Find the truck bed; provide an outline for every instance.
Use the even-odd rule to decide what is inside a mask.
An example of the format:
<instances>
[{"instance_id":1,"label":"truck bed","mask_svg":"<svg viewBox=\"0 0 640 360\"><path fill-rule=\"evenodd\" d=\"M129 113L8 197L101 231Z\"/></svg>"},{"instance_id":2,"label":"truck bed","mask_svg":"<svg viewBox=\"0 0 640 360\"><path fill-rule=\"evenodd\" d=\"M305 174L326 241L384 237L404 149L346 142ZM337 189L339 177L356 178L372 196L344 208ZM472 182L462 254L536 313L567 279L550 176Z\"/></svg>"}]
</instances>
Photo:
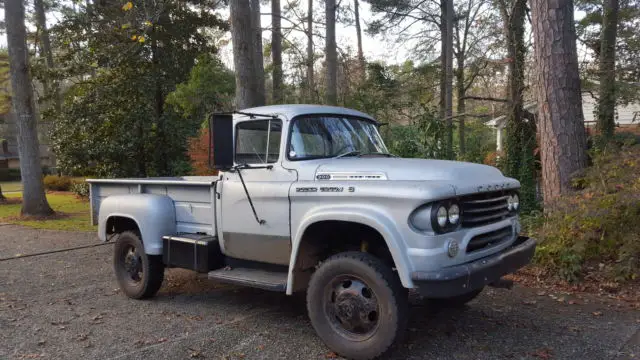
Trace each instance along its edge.
<instances>
[{"instance_id":1,"label":"truck bed","mask_svg":"<svg viewBox=\"0 0 640 360\"><path fill-rule=\"evenodd\" d=\"M90 186L91 223L96 226L101 202L106 198L113 195L140 194L152 194L169 196L174 202L176 213L176 228L179 233L200 233L215 235L216 226L215 215L215 187L218 177L212 176L189 176L183 177L134 178L116 179L86 179Z\"/></svg>"}]
</instances>

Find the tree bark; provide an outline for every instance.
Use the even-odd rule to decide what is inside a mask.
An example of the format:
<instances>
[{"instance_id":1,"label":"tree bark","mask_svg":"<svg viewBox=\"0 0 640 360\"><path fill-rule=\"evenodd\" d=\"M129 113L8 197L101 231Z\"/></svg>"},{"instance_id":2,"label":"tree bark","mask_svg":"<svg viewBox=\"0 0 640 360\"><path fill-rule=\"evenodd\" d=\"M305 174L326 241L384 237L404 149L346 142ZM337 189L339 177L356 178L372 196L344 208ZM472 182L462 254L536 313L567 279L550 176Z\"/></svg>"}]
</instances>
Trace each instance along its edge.
<instances>
[{"instance_id":1,"label":"tree bark","mask_svg":"<svg viewBox=\"0 0 640 360\"><path fill-rule=\"evenodd\" d=\"M506 117L505 160L504 171L506 175L518 179L521 184L520 196L523 210L527 211L536 208L536 164L534 155L536 144L536 130L534 121L525 121L525 114L523 105L525 59L527 50L524 37L527 6L527 0L499 0L498 5L503 21L503 31L507 47L507 58L508 78L506 92Z\"/></svg>"},{"instance_id":2,"label":"tree bark","mask_svg":"<svg viewBox=\"0 0 640 360\"><path fill-rule=\"evenodd\" d=\"M315 92L314 69L314 58L313 35L313 0L308 0L307 31L307 68L306 72L308 92L308 97L310 102L314 102L315 98Z\"/></svg>"},{"instance_id":3,"label":"tree bark","mask_svg":"<svg viewBox=\"0 0 640 360\"><path fill-rule=\"evenodd\" d=\"M0 203L4 202L5 200L6 202L6 197L3 195L1 185L0 187Z\"/></svg>"},{"instance_id":4,"label":"tree bark","mask_svg":"<svg viewBox=\"0 0 640 360\"><path fill-rule=\"evenodd\" d=\"M447 33L446 19L447 9L447 0L441 0L440 5L441 10L440 19L440 28L441 34L440 41L441 45L440 62L440 81L439 111L439 115L440 119L446 119L446 81L447 53L446 43Z\"/></svg>"},{"instance_id":5,"label":"tree bark","mask_svg":"<svg viewBox=\"0 0 640 360\"><path fill-rule=\"evenodd\" d=\"M44 190L36 120L33 107L33 93L30 76L28 72L28 66L25 23L24 2L20 0L5 0L5 14L11 81L13 94L12 101L13 109L16 115L18 135L18 149L23 187L23 198L21 214L31 216L50 216L53 212L47 201Z\"/></svg>"},{"instance_id":6,"label":"tree bark","mask_svg":"<svg viewBox=\"0 0 640 360\"><path fill-rule=\"evenodd\" d=\"M466 111L466 100L465 102L466 89L464 71L465 61L464 57L465 53L462 51L458 53L457 62L456 79L457 101L457 115L464 114ZM465 134L465 116L458 116L459 155L464 156L466 151Z\"/></svg>"},{"instance_id":7,"label":"tree bark","mask_svg":"<svg viewBox=\"0 0 640 360\"><path fill-rule=\"evenodd\" d=\"M235 100L237 109L244 109L259 105L256 93L256 88L254 78L254 51L253 49L254 39L251 22L251 8L248 0L230 0L230 15L232 42L236 83L236 98Z\"/></svg>"},{"instance_id":8,"label":"tree bark","mask_svg":"<svg viewBox=\"0 0 640 360\"><path fill-rule=\"evenodd\" d=\"M44 55L47 67L50 73L55 68L49 34L46 22L46 13L44 7L43 0L34 0L35 13L37 26L40 36L41 50ZM44 82L46 96L51 101L53 101L55 109L59 112L61 108L61 101L58 87L56 81L47 76L48 77Z\"/></svg>"},{"instance_id":9,"label":"tree bark","mask_svg":"<svg viewBox=\"0 0 640 360\"><path fill-rule=\"evenodd\" d=\"M284 98L283 91L282 43L281 22L281 15L280 0L272 0L272 55L273 69L272 73L273 81L273 102L277 104L282 103Z\"/></svg>"},{"instance_id":10,"label":"tree bark","mask_svg":"<svg viewBox=\"0 0 640 360\"><path fill-rule=\"evenodd\" d=\"M154 114L156 125L156 143L160 145L156 147L156 173L161 176L170 176L167 162L164 160L168 158L166 147L162 145L166 142L166 128L164 120L164 97L162 83L162 73L160 67L160 62L162 46L158 46L158 41L156 31L156 25L153 25L152 30L152 38L151 51L154 79ZM143 138L138 140L144 143ZM140 168L143 164L139 164ZM144 163L144 157L142 157L143 161Z\"/></svg>"},{"instance_id":11,"label":"tree bark","mask_svg":"<svg viewBox=\"0 0 640 360\"><path fill-rule=\"evenodd\" d=\"M445 100L446 106L445 110L446 122L446 153L448 159L454 159L453 144L453 62L453 29L454 13L453 0L446 0L446 39L445 43L446 51L446 66L445 70L446 76L446 87Z\"/></svg>"},{"instance_id":12,"label":"tree bark","mask_svg":"<svg viewBox=\"0 0 640 360\"><path fill-rule=\"evenodd\" d=\"M251 26L253 39L253 48L254 54L253 58L254 66L254 76L257 106L265 105L266 101L265 90L265 81L264 66L263 53L262 32L260 16L260 0L251 0Z\"/></svg>"},{"instance_id":13,"label":"tree bark","mask_svg":"<svg viewBox=\"0 0 640 360\"><path fill-rule=\"evenodd\" d=\"M548 205L570 189L570 182L572 175L581 170L587 165L586 144L576 44L576 36L574 20L574 4L572 0L531 0L532 27L534 36L537 83L537 98L538 102L544 202Z\"/></svg>"},{"instance_id":14,"label":"tree bark","mask_svg":"<svg viewBox=\"0 0 640 360\"><path fill-rule=\"evenodd\" d=\"M599 132L606 141L614 136L615 122L616 88L615 80L616 76L615 65L616 67L616 44L619 4L619 0L603 0L603 19L601 37L601 46L599 64L599 76L600 80L599 89L599 96L597 110L598 114L597 124Z\"/></svg>"},{"instance_id":15,"label":"tree bark","mask_svg":"<svg viewBox=\"0 0 640 360\"><path fill-rule=\"evenodd\" d=\"M362 37L360 20L359 7L359 0L354 0L354 10L355 22L357 41L357 53L359 72L360 81L364 81L366 77L366 67L365 60L363 52Z\"/></svg>"},{"instance_id":16,"label":"tree bark","mask_svg":"<svg viewBox=\"0 0 640 360\"><path fill-rule=\"evenodd\" d=\"M330 105L337 105L337 53L335 28L336 14L336 0L326 0L326 103Z\"/></svg>"}]
</instances>

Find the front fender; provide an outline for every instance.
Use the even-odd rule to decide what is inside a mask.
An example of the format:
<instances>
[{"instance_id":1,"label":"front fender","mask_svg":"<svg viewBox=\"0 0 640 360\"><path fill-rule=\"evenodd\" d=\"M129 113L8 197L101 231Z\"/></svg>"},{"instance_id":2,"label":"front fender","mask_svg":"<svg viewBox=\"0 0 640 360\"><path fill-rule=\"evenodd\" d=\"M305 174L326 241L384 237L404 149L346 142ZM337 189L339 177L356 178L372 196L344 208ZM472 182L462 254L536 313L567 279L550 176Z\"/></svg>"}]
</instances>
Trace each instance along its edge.
<instances>
[{"instance_id":1,"label":"front fender","mask_svg":"<svg viewBox=\"0 0 640 360\"><path fill-rule=\"evenodd\" d=\"M343 221L347 221L366 225L378 231L384 239L391 254L401 281L405 288L413 288L413 282L410 276L409 261L402 237L395 224L389 216L378 210L365 207L349 206L329 206L318 209L307 215L297 228L292 243L292 247L287 286L287 295L293 292L293 283L294 279L293 272L297 259L299 248L306 229L311 225L317 222L330 220Z\"/></svg>"},{"instance_id":2,"label":"front fender","mask_svg":"<svg viewBox=\"0 0 640 360\"><path fill-rule=\"evenodd\" d=\"M127 218L133 220L137 225L140 232L146 253L152 255L162 255L162 237L166 235L174 235L176 232L176 217L174 203L172 199L166 196L150 194L128 194L110 196L102 201L99 210L99 217L98 236L103 241L107 241L107 224L110 218L117 217Z\"/></svg>"}]
</instances>

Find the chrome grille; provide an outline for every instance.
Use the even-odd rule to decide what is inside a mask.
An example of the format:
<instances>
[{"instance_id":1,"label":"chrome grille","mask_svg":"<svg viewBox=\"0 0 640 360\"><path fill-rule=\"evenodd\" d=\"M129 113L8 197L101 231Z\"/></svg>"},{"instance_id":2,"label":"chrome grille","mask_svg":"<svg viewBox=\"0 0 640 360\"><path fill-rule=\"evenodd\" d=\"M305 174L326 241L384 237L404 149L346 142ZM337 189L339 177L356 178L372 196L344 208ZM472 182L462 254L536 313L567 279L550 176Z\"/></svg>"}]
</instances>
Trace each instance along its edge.
<instances>
[{"instance_id":1,"label":"chrome grille","mask_svg":"<svg viewBox=\"0 0 640 360\"><path fill-rule=\"evenodd\" d=\"M513 233L511 225L503 228L493 231L475 236L469 242L467 246L467 253L480 250L494 246L499 244L506 240L510 239Z\"/></svg>"},{"instance_id":2,"label":"chrome grille","mask_svg":"<svg viewBox=\"0 0 640 360\"><path fill-rule=\"evenodd\" d=\"M460 202L462 213L462 227L468 228L481 226L493 223L504 219L509 216L508 203L508 194L502 190L498 192L491 192L460 197Z\"/></svg>"}]
</instances>

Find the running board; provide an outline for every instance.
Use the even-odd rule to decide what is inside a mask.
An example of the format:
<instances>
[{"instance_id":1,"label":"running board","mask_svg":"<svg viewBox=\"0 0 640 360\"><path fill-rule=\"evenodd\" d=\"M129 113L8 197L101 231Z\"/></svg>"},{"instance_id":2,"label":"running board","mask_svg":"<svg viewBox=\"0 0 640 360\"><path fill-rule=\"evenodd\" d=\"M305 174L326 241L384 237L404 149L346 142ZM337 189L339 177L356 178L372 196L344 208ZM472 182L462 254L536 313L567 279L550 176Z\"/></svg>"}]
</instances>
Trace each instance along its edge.
<instances>
[{"instance_id":1,"label":"running board","mask_svg":"<svg viewBox=\"0 0 640 360\"><path fill-rule=\"evenodd\" d=\"M271 291L282 292L286 292L287 279L288 275L286 272L274 271L269 271L260 269L246 268L232 268L226 267L221 269L210 271L208 274L209 279L231 284L253 287Z\"/></svg>"}]
</instances>

